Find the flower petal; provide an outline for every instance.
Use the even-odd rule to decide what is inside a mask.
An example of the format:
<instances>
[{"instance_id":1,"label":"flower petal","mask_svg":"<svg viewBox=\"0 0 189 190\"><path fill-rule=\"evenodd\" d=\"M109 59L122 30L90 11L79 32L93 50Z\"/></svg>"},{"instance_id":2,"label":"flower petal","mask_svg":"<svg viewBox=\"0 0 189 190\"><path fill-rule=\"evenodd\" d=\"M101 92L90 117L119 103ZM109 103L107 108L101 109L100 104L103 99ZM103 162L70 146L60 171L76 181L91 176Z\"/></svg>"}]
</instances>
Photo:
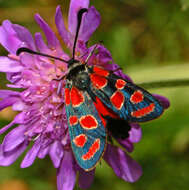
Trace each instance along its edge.
<instances>
[{"instance_id":1,"label":"flower petal","mask_svg":"<svg viewBox=\"0 0 189 190\"><path fill-rule=\"evenodd\" d=\"M0 90L0 98L14 97L19 97L20 96L20 92L9 90Z\"/></svg>"},{"instance_id":2,"label":"flower petal","mask_svg":"<svg viewBox=\"0 0 189 190\"><path fill-rule=\"evenodd\" d=\"M25 134L26 128L26 127L22 125L18 127L17 127L8 133L5 137L2 144L3 151L6 152L12 151L14 149L22 143L23 143L23 142L26 138L24 132Z\"/></svg>"},{"instance_id":3,"label":"flower petal","mask_svg":"<svg viewBox=\"0 0 189 190\"><path fill-rule=\"evenodd\" d=\"M23 121L24 117L24 113L19 113L21 114L17 114L13 121L7 125L0 129L0 135L7 131L7 130L15 124L23 124L24 119Z\"/></svg>"},{"instance_id":4,"label":"flower petal","mask_svg":"<svg viewBox=\"0 0 189 190\"><path fill-rule=\"evenodd\" d=\"M41 52L49 54L47 53L49 53L48 48L43 39L41 33L36 33L35 36L35 42L37 49Z\"/></svg>"},{"instance_id":5,"label":"flower petal","mask_svg":"<svg viewBox=\"0 0 189 190\"><path fill-rule=\"evenodd\" d=\"M17 81L18 83L21 79L21 72L18 72L14 73L8 72L7 75L7 80L11 82L12 83L14 84L7 84L7 86L14 86L16 86L12 88L19 88L20 88L18 84L17 86ZM9 87L11 88L13 87Z\"/></svg>"},{"instance_id":6,"label":"flower petal","mask_svg":"<svg viewBox=\"0 0 189 190\"><path fill-rule=\"evenodd\" d=\"M8 107L13 105L18 99L19 98L6 98L0 101L0 111Z\"/></svg>"},{"instance_id":7,"label":"flower petal","mask_svg":"<svg viewBox=\"0 0 189 190\"><path fill-rule=\"evenodd\" d=\"M65 27L64 21L63 18L61 11L61 9L59 5L56 9L55 20L56 25L59 33L66 45L70 48L72 48L71 37L70 33L69 33Z\"/></svg>"},{"instance_id":8,"label":"flower petal","mask_svg":"<svg viewBox=\"0 0 189 190\"><path fill-rule=\"evenodd\" d=\"M24 142L13 150L9 152L5 152L5 154L2 149L2 145L0 145L0 166L7 166L11 165L14 161L16 161L17 158L24 152L28 145L28 143L29 142L25 141Z\"/></svg>"},{"instance_id":9,"label":"flower petal","mask_svg":"<svg viewBox=\"0 0 189 190\"><path fill-rule=\"evenodd\" d=\"M5 132L15 124L13 120L12 122L11 122L7 125L0 129L0 135L4 133Z\"/></svg>"},{"instance_id":10,"label":"flower petal","mask_svg":"<svg viewBox=\"0 0 189 190\"><path fill-rule=\"evenodd\" d=\"M9 20L5 20L5 22L4 20L1 27L0 25L0 42L10 53L15 54L16 54L17 49L20 47L21 41L19 40L17 35L12 26L12 24Z\"/></svg>"},{"instance_id":11,"label":"flower petal","mask_svg":"<svg viewBox=\"0 0 189 190\"><path fill-rule=\"evenodd\" d=\"M15 72L19 72L23 70L23 68L18 62L13 60L9 58L4 56L0 56L0 72L12 72L10 73Z\"/></svg>"},{"instance_id":12,"label":"flower petal","mask_svg":"<svg viewBox=\"0 0 189 190\"><path fill-rule=\"evenodd\" d=\"M89 8L87 13L84 16L81 27L79 38L79 40L86 42L88 41L91 36L95 31L99 25L100 23L100 15L98 11L97 11L93 6Z\"/></svg>"},{"instance_id":13,"label":"flower petal","mask_svg":"<svg viewBox=\"0 0 189 190\"><path fill-rule=\"evenodd\" d=\"M13 24L13 27L19 39L27 45L27 47L33 50L36 50L33 38L30 32L29 31L29 30L22 26L15 24Z\"/></svg>"},{"instance_id":14,"label":"flower petal","mask_svg":"<svg viewBox=\"0 0 189 190\"><path fill-rule=\"evenodd\" d=\"M117 176L129 182L134 182L138 180L142 174L142 170L140 165L123 151L121 149L114 146L108 145L105 153L104 156L105 161L111 166Z\"/></svg>"},{"instance_id":15,"label":"flower petal","mask_svg":"<svg viewBox=\"0 0 189 190\"><path fill-rule=\"evenodd\" d=\"M68 22L68 26L69 30L73 36L75 36L77 24L77 17L78 11L82 8L88 8L89 4L89 0L71 0L70 5L69 11Z\"/></svg>"},{"instance_id":16,"label":"flower petal","mask_svg":"<svg viewBox=\"0 0 189 190\"><path fill-rule=\"evenodd\" d=\"M164 109L166 109L170 107L170 101L165 97L157 94L153 94L153 96L157 98L162 105Z\"/></svg>"},{"instance_id":17,"label":"flower petal","mask_svg":"<svg viewBox=\"0 0 189 190\"><path fill-rule=\"evenodd\" d=\"M59 141L55 141L51 146L49 152L49 156L50 154L51 159L53 162L55 168L58 168L60 165L61 160L63 156L63 149L61 143Z\"/></svg>"},{"instance_id":18,"label":"flower petal","mask_svg":"<svg viewBox=\"0 0 189 190\"><path fill-rule=\"evenodd\" d=\"M12 109L15 111L22 111L25 107L26 106L25 103L20 100L16 102L12 105Z\"/></svg>"},{"instance_id":19,"label":"flower petal","mask_svg":"<svg viewBox=\"0 0 189 190\"><path fill-rule=\"evenodd\" d=\"M45 156L49 153L49 149L50 147L49 146L43 147L41 146L40 150L39 151L37 156L39 156L37 157L41 159L45 158Z\"/></svg>"},{"instance_id":20,"label":"flower petal","mask_svg":"<svg viewBox=\"0 0 189 190\"><path fill-rule=\"evenodd\" d=\"M114 71L114 70L117 70L116 72L113 73L130 82L133 82L132 79L129 76L123 73L122 69L118 69L118 68L120 68L117 64L114 63L112 63L113 66L113 69L112 70ZM117 69L118 69L118 70Z\"/></svg>"},{"instance_id":21,"label":"flower petal","mask_svg":"<svg viewBox=\"0 0 189 190\"><path fill-rule=\"evenodd\" d=\"M99 62L103 62L104 64L108 63L105 67L109 65L111 68L113 64L109 64L109 62L113 61L110 51L105 48L104 46L100 45L97 47L98 53L96 56L96 57ZM106 69L110 70L112 69L108 68Z\"/></svg>"},{"instance_id":22,"label":"flower petal","mask_svg":"<svg viewBox=\"0 0 189 190\"><path fill-rule=\"evenodd\" d=\"M40 138L38 138L32 147L26 154L26 155L23 160L21 164L21 168L25 168L31 166L33 163L40 149L41 145Z\"/></svg>"},{"instance_id":23,"label":"flower petal","mask_svg":"<svg viewBox=\"0 0 189 190\"><path fill-rule=\"evenodd\" d=\"M73 155L71 151L64 151L64 155L59 169L57 171L57 186L58 190L73 190L75 184L76 178L76 171L74 167L74 163L75 161L73 157Z\"/></svg>"},{"instance_id":24,"label":"flower petal","mask_svg":"<svg viewBox=\"0 0 189 190\"><path fill-rule=\"evenodd\" d=\"M108 63L113 61L111 54L105 47L101 45L97 45L98 54L93 54L89 60L88 64L93 65L95 64L103 67L108 70L114 70L113 64L110 64ZM91 46L88 50L88 54L89 53L94 50L94 49L96 45ZM118 68L118 65L117 66Z\"/></svg>"},{"instance_id":25,"label":"flower petal","mask_svg":"<svg viewBox=\"0 0 189 190\"><path fill-rule=\"evenodd\" d=\"M49 26L41 17L39 14L36 14L35 17L35 19L38 24L45 34L48 44L48 47L51 49L55 49L60 48L60 44L56 37L54 33Z\"/></svg>"},{"instance_id":26,"label":"flower petal","mask_svg":"<svg viewBox=\"0 0 189 190\"><path fill-rule=\"evenodd\" d=\"M95 169L91 170L92 171L87 172L80 168L79 173L79 180L78 178L79 187L82 189L86 189L90 187L94 179L95 171Z\"/></svg>"},{"instance_id":27,"label":"flower petal","mask_svg":"<svg viewBox=\"0 0 189 190\"><path fill-rule=\"evenodd\" d=\"M128 152L132 152L134 150L134 146L133 143L130 143L132 142L127 139L117 139L117 140L122 147L123 145L123 149L124 147Z\"/></svg>"},{"instance_id":28,"label":"flower petal","mask_svg":"<svg viewBox=\"0 0 189 190\"><path fill-rule=\"evenodd\" d=\"M131 123L130 126L131 124L131 130L129 132L129 138L128 139L133 143L137 143L141 140L142 136L142 130L139 124L135 123Z\"/></svg>"}]
</instances>

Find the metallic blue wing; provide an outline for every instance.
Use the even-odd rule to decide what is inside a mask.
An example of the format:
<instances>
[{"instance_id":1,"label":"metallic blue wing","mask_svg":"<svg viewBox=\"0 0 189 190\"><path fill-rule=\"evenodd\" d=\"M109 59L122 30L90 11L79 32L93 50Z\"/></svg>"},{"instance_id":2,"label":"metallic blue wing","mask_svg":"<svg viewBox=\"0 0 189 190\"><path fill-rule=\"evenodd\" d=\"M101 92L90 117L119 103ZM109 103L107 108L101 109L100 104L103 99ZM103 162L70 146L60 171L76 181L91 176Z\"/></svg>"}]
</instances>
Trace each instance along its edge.
<instances>
[{"instance_id":1,"label":"metallic blue wing","mask_svg":"<svg viewBox=\"0 0 189 190\"><path fill-rule=\"evenodd\" d=\"M91 69L90 80L91 78L90 88L93 93L110 109L114 112L121 118L130 122L142 122L151 120L156 118L160 116L163 112L163 108L159 101L155 97L145 90L130 82L125 80L114 74L110 73L105 76L101 75L101 73L96 73Z\"/></svg>"},{"instance_id":2,"label":"metallic blue wing","mask_svg":"<svg viewBox=\"0 0 189 190\"><path fill-rule=\"evenodd\" d=\"M66 94L65 98L67 103L66 107L67 119L68 121L69 133L71 140L72 149L76 160L80 167L87 171L88 171L94 168L101 157L105 149L106 143L106 130L93 103L92 99L86 91L82 91L71 85L66 85Z\"/></svg>"}]
</instances>

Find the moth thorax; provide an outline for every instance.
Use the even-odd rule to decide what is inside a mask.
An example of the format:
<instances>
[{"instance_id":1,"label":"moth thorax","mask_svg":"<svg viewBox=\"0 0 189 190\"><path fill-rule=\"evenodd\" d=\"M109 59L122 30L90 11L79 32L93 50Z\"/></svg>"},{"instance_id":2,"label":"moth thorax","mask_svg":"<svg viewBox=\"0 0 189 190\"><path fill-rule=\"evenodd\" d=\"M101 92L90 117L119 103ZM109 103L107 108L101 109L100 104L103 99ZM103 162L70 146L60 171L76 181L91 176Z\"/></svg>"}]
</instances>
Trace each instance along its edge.
<instances>
[{"instance_id":1,"label":"moth thorax","mask_svg":"<svg viewBox=\"0 0 189 190\"><path fill-rule=\"evenodd\" d=\"M88 73L85 71L81 71L74 77L73 81L73 85L77 87L78 89L83 90L85 90L88 86L89 88L90 82L90 81Z\"/></svg>"}]
</instances>

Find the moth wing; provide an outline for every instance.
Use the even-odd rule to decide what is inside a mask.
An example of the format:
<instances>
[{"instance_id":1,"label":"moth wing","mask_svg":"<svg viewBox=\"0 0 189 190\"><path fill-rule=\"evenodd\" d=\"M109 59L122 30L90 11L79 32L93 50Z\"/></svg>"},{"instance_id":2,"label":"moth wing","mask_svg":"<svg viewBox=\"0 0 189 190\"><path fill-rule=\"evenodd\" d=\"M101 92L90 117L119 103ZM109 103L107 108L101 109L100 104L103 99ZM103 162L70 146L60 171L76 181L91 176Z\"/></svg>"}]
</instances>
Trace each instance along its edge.
<instances>
[{"instance_id":1,"label":"moth wing","mask_svg":"<svg viewBox=\"0 0 189 190\"><path fill-rule=\"evenodd\" d=\"M90 81L91 79L90 87L91 91L110 109L115 113L121 118L126 120L130 122L143 122L151 120L156 118L160 116L163 112L163 108L159 101L151 94L142 88L130 82L123 79L116 75L95 66L92 70L90 74Z\"/></svg>"},{"instance_id":2,"label":"moth wing","mask_svg":"<svg viewBox=\"0 0 189 190\"><path fill-rule=\"evenodd\" d=\"M67 117L72 149L76 160L80 167L87 171L88 171L94 168L102 156L106 146L106 130L93 103L92 99L86 91L82 91L73 86L69 87L67 86L65 90L65 94L66 110Z\"/></svg>"}]
</instances>

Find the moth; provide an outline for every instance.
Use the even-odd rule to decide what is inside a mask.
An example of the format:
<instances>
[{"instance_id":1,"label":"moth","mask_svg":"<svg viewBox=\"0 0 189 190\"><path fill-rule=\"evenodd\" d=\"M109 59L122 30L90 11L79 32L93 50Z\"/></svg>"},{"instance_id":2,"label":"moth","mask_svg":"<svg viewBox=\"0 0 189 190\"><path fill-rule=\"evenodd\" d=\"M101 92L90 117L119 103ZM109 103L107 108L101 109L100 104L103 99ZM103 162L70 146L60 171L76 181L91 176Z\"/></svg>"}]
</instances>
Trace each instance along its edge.
<instances>
[{"instance_id":1,"label":"moth","mask_svg":"<svg viewBox=\"0 0 189 190\"><path fill-rule=\"evenodd\" d=\"M26 52L60 60L68 64L68 74L57 80L66 80L65 93L65 102L67 118L72 149L78 165L86 171L92 170L98 162L106 149L109 134L116 138L128 138L130 127L129 123L142 122L148 121L159 117L163 112L163 108L160 102L155 97L145 90L138 86L114 74L114 71L108 71L101 67L95 65L91 66L87 65L88 61L93 54L95 49L91 52L84 63L82 63L75 58L75 51L83 14L87 12L87 9L82 9L78 11L77 20L77 26L73 49L73 54L71 59L67 61L60 58L38 52L35 52L27 48L22 47L17 50L17 56L22 52Z\"/></svg>"}]
</instances>

